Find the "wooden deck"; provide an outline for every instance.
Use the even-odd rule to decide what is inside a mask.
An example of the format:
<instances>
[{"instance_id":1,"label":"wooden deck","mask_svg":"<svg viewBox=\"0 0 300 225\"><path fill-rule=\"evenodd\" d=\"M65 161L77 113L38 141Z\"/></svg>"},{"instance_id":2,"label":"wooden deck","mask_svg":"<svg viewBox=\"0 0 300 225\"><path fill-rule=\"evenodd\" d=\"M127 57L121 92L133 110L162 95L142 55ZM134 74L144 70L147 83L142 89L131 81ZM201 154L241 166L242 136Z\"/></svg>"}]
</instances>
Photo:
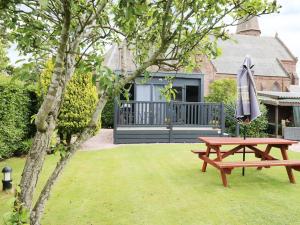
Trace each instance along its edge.
<instances>
[{"instance_id":1,"label":"wooden deck","mask_svg":"<svg viewBox=\"0 0 300 225\"><path fill-rule=\"evenodd\" d=\"M198 136L221 136L221 129L214 129L210 127L198 127L200 128L192 127L173 127L173 130L166 127L119 127L115 129L114 140L116 144L144 143L198 143L199 141Z\"/></svg>"},{"instance_id":2,"label":"wooden deck","mask_svg":"<svg viewBox=\"0 0 300 225\"><path fill-rule=\"evenodd\" d=\"M225 125L224 107L222 103L187 102L153 102L131 101L122 101L118 103L115 103L114 128L114 143L118 144L137 143L192 143L196 143L199 136L220 136L224 133Z\"/></svg>"}]
</instances>

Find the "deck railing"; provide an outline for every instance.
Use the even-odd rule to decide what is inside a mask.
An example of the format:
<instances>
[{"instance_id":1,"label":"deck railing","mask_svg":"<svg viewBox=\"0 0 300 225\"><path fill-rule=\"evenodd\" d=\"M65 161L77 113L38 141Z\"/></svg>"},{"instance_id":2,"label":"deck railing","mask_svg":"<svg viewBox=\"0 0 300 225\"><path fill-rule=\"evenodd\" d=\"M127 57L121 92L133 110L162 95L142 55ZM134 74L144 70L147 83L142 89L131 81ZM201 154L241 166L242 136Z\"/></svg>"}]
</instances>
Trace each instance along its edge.
<instances>
[{"instance_id":1,"label":"deck railing","mask_svg":"<svg viewBox=\"0 0 300 225\"><path fill-rule=\"evenodd\" d=\"M117 127L124 126L163 126L201 126L219 128L223 130L225 121L224 112L224 108L222 103L187 102L181 102L171 101L170 103L166 102L133 101L119 101L115 103L115 124Z\"/></svg>"}]
</instances>

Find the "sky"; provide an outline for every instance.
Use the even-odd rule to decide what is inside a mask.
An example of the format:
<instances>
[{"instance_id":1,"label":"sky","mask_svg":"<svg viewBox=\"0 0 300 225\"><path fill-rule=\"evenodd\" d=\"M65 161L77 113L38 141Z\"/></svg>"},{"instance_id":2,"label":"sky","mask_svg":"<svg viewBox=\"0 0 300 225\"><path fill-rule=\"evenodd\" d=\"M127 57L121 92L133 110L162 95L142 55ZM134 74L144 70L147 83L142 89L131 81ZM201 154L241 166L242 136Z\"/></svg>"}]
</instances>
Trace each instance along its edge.
<instances>
[{"instance_id":1,"label":"sky","mask_svg":"<svg viewBox=\"0 0 300 225\"><path fill-rule=\"evenodd\" d=\"M261 36L275 36L276 32L278 33L279 37L285 44L289 48L293 55L300 58L300 0L276 0L282 7L279 14L264 15L259 17L259 23L261 31ZM13 64L19 59L17 52L15 51L13 46L13 48L9 49L8 54L10 59ZM297 67L297 73L300 74L300 62L298 62ZM229 30L235 33L235 27Z\"/></svg>"}]
</instances>

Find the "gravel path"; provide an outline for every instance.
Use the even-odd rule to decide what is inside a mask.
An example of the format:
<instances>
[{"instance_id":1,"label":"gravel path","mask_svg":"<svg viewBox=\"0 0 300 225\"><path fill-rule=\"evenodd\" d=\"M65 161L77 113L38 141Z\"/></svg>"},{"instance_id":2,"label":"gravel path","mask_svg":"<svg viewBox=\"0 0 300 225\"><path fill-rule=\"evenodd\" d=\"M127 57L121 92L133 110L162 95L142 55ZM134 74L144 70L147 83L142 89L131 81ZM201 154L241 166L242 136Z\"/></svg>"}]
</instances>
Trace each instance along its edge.
<instances>
[{"instance_id":1,"label":"gravel path","mask_svg":"<svg viewBox=\"0 0 300 225\"><path fill-rule=\"evenodd\" d=\"M95 136L85 142L81 145L81 150L90 151L100 150L109 148L113 148L118 146L120 145L113 144L113 129L101 129L99 133Z\"/></svg>"}]
</instances>

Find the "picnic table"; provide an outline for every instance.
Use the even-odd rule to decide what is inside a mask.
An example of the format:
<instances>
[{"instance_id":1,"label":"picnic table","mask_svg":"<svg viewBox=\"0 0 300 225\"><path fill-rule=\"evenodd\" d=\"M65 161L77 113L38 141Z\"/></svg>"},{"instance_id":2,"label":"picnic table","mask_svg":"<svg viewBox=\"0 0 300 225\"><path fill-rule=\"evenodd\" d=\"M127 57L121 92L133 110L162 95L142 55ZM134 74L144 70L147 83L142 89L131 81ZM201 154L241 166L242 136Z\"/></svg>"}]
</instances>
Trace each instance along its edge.
<instances>
[{"instance_id":1,"label":"picnic table","mask_svg":"<svg viewBox=\"0 0 300 225\"><path fill-rule=\"evenodd\" d=\"M203 159L202 172L206 172L207 164L211 165L220 171L221 177L224 187L228 186L226 174L231 174L231 172L234 168L243 167L256 167L259 171L263 168L269 168L273 166L285 166L290 183L295 183L295 180L292 169L300 171L300 160L289 160L287 152L289 146L292 144L298 143L297 141L275 138L250 138L242 139L244 138L226 137L200 137L198 138L206 144L206 150L192 150L193 153L197 154L202 161ZM231 155L238 153L243 153L243 148L246 147L246 154L255 154L255 157L261 159L258 161L238 161L224 162L223 159ZM271 155L271 150L273 147L281 150L282 160L280 160ZM228 150L224 149L221 150L221 146L231 145L233 148ZM260 149L258 145L266 145L265 149ZM210 158L211 154L216 154L216 158Z\"/></svg>"}]
</instances>

